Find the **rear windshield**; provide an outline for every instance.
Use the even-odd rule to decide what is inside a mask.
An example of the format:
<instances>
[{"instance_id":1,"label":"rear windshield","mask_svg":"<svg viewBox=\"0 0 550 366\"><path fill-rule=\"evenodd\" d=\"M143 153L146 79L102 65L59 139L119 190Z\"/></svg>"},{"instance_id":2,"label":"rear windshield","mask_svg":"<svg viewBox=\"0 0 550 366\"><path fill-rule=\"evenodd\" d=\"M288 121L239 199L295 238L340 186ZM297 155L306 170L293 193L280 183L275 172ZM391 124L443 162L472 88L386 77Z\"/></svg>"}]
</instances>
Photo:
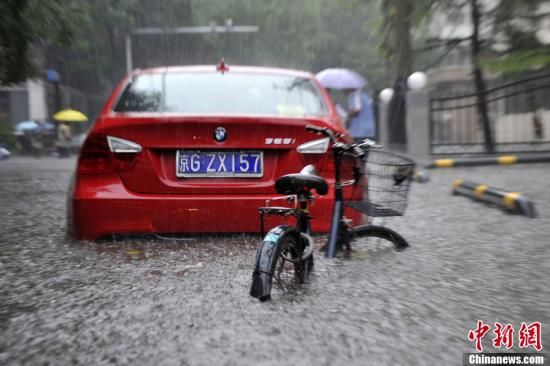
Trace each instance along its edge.
<instances>
[{"instance_id":1,"label":"rear windshield","mask_svg":"<svg viewBox=\"0 0 550 366\"><path fill-rule=\"evenodd\" d=\"M160 73L139 75L126 87L113 110L117 112L170 112L190 114L253 114L287 116L321 116L326 115L326 108L317 88L310 79L291 76L263 74L246 74L229 72L224 74L218 73Z\"/></svg>"}]
</instances>

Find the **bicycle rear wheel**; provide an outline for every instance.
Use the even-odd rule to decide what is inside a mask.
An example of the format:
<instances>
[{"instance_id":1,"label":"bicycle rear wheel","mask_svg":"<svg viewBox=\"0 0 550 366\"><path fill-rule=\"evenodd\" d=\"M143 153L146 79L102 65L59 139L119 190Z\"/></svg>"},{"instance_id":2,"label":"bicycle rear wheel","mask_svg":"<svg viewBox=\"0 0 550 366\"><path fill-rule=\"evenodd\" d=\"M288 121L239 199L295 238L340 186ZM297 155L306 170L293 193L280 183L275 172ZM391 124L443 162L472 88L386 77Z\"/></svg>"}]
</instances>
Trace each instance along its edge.
<instances>
[{"instance_id":1,"label":"bicycle rear wheel","mask_svg":"<svg viewBox=\"0 0 550 366\"><path fill-rule=\"evenodd\" d=\"M372 250L373 247L381 250L393 248L398 251L401 251L405 249L409 246L408 242L399 234L393 230L382 226L370 225L365 225L352 228L350 231L350 245L351 249L363 248Z\"/></svg>"}]
</instances>

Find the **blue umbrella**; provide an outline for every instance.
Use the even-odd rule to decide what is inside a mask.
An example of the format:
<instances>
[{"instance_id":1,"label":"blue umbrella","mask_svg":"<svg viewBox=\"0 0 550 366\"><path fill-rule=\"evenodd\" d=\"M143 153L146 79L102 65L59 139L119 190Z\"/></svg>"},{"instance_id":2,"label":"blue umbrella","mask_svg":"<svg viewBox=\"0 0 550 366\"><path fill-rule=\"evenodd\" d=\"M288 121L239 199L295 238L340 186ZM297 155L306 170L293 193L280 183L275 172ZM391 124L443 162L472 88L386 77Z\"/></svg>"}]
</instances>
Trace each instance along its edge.
<instances>
[{"instance_id":1,"label":"blue umbrella","mask_svg":"<svg viewBox=\"0 0 550 366\"><path fill-rule=\"evenodd\" d=\"M38 127L37 130L40 131L49 131L55 129L55 125L49 122L41 122L43 123L38 123Z\"/></svg>"},{"instance_id":2,"label":"blue umbrella","mask_svg":"<svg viewBox=\"0 0 550 366\"><path fill-rule=\"evenodd\" d=\"M366 79L356 72L352 70L340 68L328 68L316 74L317 79L325 88L334 89L359 89L364 87L368 84Z\"/></svg>"},{"instance_id":3,"label":"blue umbrella","mask_svg":"<svg viewBox=\"0 0 550 366\"><path fill-rule=\"evenodd\" d=\"M19 122L15 127L15 130L20 132L34 130L38 128L39 126L39 124L37 122L33 121L21 121L23 122Z\"/></svg>"}]
</instances>

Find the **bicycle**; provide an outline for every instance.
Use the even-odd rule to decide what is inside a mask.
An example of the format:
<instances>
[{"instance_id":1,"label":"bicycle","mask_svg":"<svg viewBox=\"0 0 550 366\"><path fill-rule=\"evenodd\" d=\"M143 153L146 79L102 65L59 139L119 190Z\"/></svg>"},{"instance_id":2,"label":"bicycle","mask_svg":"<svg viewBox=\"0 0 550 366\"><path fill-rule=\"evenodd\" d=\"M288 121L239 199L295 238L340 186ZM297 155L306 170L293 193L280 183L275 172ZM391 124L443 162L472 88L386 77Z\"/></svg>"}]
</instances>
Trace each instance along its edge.
<instances>
[{"instance_id":1,"label":"bicycle","mask_svg":"<svg viewBox=\"0 0 550 366\"><path fill-rule=\"evenodd\" d=\"M409 246L408 242L398 233L386 227L368 224L352 227L349 220L344 216L344 207L348 206L370 217L401 216L405 211L410 183L414 171L415 163L406 157L380 150L381 146L368 139L360 143L347 144L341 140L342 135L337 135L330 129L309 125L305 128L311 132L328 137L332 143L332 150L335 169L334 200L331 224L328 240L324 248L326 257L333 258L340 249L350 252L353 244L362 238L375 237L391 242L396 250L402 250ZM314 242L312 238L308 209L309 205L314 199L313 190L319 195L326 195L329 190L328 183L318 175L314 166L308 165L298 173L284 175L276 180L275 187L276 192L283 195L267 201L265 206L259 208L263 241L257 251L255 268L253 272L250 295L262 301L270 300L273 278L282 288L293 283L303 284L313 268ZM280 225L272 229L264 236L264 219L266 215L292 216L296 218L296 226ZM352 181L341 182L341 169L342 161L348 155L360 161L362 166L354 168ZM344 186L361 184L365 175L368 181L364 194L359 200L344 201ZM270 207L271 201L286 200L295 207Z\"/></svg>"}]
</instances>

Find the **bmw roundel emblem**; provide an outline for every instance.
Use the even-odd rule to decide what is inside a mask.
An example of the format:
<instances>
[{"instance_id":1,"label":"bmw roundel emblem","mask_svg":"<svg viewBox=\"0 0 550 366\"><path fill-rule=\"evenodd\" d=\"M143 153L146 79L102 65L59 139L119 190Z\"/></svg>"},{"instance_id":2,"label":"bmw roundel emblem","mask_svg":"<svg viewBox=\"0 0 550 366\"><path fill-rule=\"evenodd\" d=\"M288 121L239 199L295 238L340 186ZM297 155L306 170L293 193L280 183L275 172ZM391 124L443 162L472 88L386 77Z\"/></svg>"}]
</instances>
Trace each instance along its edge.
<instances>
[{"instance_id":1,"label":"bmw roundel emblem","mask_svg":"<svg viewBox=\"0 0 550 366\"><path fill-rule=\"evenodd\" d=\"M219 142L222 142L226 140L227 136L227 132L225 128L221 127L217 127L214 132L214 139Z\"/></svg>"}]
</instances>

